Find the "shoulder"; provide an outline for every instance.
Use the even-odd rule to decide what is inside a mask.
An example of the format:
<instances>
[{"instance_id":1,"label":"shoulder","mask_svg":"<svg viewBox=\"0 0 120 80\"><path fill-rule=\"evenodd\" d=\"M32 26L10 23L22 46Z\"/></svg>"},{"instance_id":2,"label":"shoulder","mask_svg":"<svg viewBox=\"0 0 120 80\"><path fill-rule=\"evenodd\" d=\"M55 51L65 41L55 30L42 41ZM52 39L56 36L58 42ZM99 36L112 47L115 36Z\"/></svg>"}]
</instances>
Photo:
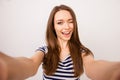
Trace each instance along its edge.
<instances>
[{"instance_id":1,"label":"shoulder","mask_svg":"<svg viewBox=\"0 0 120 80\"><path fill-rule=\"evenodd\" d=\"M45 55L48 51L48 50L47 46L41 46L37 48L36 51L42 51Z\"/></svg>"},{"instance_id":2,"label":"shoulder","mask_svg":"<svg viewBox=\"0 0 120 80\"><path fill-rule=\"evenodd\" d=\"M38 47L35 51L35 53L31 58L38 66L42 61L44 57L44 56L47 52L48 51L47 46L42 46Z\"/></svg>"},{"instance_id":3,"label":"shoulder","mask_svg":"<svg viewBox=\"0 0 120 80\"><path fill-rule=\"evenodd\" d=\"M80 49L81 50L81 54L84 66L85 65L89 63L94 62L94 56L92 52L92 51L85 47Z\"/></svg>"},{"instance_id":4,"label":"shoulder","mask_svg":"<svg viewBox=\"0 0 120 80\"><path fill-rule=\"evenodd\" d=\"M94 61L94 56L91 54L87 54L83 52L82 55L83 65L85 66L90 64L94 62L95 60Z\"/></svg>"},{"instance_id":5,"label":"shoulder","mask_svg":"<svg viewBox=\"0 0 120 80\"><path fill-rule=\"evenodd\" d=\"M89 59L89 58L94 58L94 56L91 50L84 46L81 47L80 50L83 60L87 58ZM88 57L90 57L88 58Z\"/></svg>"}]
</instances>

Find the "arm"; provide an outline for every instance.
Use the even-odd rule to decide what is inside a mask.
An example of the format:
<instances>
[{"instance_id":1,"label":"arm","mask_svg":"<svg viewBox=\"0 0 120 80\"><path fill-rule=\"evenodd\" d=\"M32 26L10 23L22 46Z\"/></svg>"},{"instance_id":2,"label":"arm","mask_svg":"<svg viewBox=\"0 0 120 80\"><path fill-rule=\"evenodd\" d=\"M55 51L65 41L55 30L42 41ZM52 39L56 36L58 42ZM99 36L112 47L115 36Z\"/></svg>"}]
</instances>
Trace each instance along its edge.
<instances>
[{"instance_id":1,"label":"arm","mask_svg":"<svg viewBox=\"0 0 120 80\"><path fill-rule=\"evenodd\" d=\"M93 56L91 55L87 55L87 56L83 54L82 59L83 57L83 62L85 70L87 76L93 80L120 80L119 76L120 78L120 62L112 62L101 60L94 60Z\"/></svg>"},{"instance_id":2,"label":"arm","mask_svg":"<svg viewBox=\"0 0 120 80\"><path fill-rule=\"evenodd\" d=\"M6 78L5 80L9 79L10 80L22 80L34 75L37 71L38 68L41 63L44 56L43 52L39 51L37 51L35 55L34 54L31 58L21 57L14 57L8 56L1 52L0 53L0 68L1 66L0 71L2 70L4 71L0 72L0 79L2 79Z\"/></svg>"}]
</instances>

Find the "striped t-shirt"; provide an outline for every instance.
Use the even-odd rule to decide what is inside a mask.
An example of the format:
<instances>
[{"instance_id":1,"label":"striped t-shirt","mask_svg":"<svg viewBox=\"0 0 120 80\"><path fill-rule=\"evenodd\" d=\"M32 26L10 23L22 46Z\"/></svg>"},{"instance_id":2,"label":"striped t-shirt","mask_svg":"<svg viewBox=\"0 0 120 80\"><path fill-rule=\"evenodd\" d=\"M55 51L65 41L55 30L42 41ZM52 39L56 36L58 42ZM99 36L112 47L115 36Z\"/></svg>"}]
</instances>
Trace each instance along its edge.
<instances>
[{"instance_id":1,"label":"striped t-shirt","mask_svg":"<svg viewBox=\"0 0 120 80\"><path fill-rule=\"evenodd\" d=\"M59 63L55 73L53 75L49 76L47 75L43 72L43 80L80 80L79 77L75 77L74 75L73 62L71 56L70 55L63 61L59 61ZM41 51L45 53L46 54L48 50L46 46L42 46L44 47L40 47L36 50L39 51Z\"/></svg>"}]
</instances>

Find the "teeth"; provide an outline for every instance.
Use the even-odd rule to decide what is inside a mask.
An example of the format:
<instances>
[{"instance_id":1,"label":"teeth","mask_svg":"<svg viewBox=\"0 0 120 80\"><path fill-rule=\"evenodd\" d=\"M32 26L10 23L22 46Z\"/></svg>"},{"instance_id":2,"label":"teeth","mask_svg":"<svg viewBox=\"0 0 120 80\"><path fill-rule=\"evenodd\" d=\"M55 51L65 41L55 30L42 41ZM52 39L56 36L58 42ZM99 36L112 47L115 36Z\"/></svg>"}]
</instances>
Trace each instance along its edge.
<instances>
[{"instance_id":1,"label":"teeth","mask_svg":"<svg viewBox=\"0 0 120 80\"><path fill-rule=\"evenodd\" d=\"M69 34L71 32L61 32L64 34Z\"/></svg>"}]
</instances>

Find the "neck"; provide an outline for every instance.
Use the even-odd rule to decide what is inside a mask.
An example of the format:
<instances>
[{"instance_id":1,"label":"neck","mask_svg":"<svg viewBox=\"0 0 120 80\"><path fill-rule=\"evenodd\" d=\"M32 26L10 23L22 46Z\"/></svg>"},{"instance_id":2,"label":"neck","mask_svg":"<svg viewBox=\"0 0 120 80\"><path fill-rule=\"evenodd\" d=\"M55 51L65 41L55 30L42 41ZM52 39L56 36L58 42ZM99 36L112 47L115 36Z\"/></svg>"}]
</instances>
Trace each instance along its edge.
<instances>
[{"instance_id":1,"label":"neck","mask_svg":"<svg viewBox=\"0 0 120 80\"><path fill-rule=\"evenodd\" d=\"M68 41L58 40L59 44L61 48L61 49L65 49L68 48Z\"/></svg>"}]
</instances>

